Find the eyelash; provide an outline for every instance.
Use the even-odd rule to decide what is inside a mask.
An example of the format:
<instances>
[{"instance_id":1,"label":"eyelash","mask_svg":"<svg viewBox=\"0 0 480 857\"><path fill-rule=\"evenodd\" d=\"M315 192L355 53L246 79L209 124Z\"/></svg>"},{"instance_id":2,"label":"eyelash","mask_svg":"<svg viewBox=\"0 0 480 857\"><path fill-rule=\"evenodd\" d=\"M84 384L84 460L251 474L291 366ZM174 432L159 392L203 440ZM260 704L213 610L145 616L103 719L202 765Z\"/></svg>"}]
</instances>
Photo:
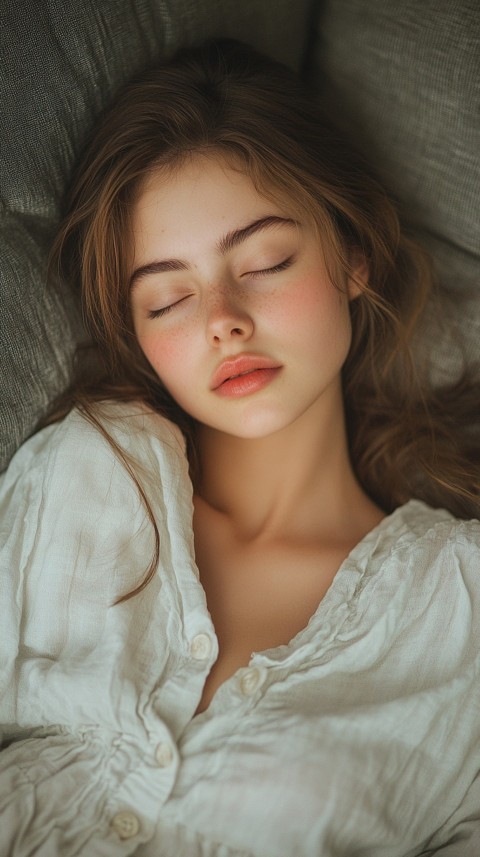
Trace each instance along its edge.
<instances>
[{"instance_id":1,"label":"eyelash","mask_svg":"<svg viewBox=\"0 0 480 857\"><path fill-rule=\"evenodd\" d=\"M261 277L278 273L288 268L292 263L295 257L289 257L281 263L273 267L257 271L248 272L249 276ZM181 303L187 298L183 298L178 301L166 307L155 310L149 311L148 316L149 319L155 319L163 316Z\"/></svg>"},{"instance_id":2,"label":"eyelash","mask_svg":"<svg viewBox=\"0 0 480 857\"><path fill-rule=\"evenodd\" d=\"M258 277L266 276L270 274L278 273L288 268L292 264L294 256L289 257L281 263L273 267L262 270L251 272L247 272L251 275Z\"/></svg>"},{"instance_id":3,"label":"eyelash","mask_svg":"<svg viewBox=\"0 0 480 857\"><path fill-rule=\"evenodd\" d=\"M182 302L186 298L182 298L182 299L170 305L160 309L154 310L149 311L148 316L149 319L155 319L163 316L172 310L176 306Z\"/></svg>"}]
</instances>

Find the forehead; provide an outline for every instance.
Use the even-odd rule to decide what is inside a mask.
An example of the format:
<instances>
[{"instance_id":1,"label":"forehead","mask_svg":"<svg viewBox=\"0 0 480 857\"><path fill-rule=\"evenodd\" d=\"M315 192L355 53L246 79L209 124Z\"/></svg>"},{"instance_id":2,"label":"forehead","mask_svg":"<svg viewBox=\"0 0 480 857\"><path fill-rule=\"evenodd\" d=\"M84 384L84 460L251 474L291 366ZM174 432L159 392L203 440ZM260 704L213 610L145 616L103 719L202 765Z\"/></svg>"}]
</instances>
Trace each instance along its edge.
<instances>
[{"instance_id":1,"label":"forehead","mask_svg":"<svg viewBox=\"0 0 480 857\"><path fill-rule=\"evenodd\" d=\"M291 209L287 200L283 203L272 194L267 194L257 190L251 178L246 172L220 156L196 154L173 168L155 168L146 176L138 190L133 204L132 217L133 234L135 243L149 241L154 237L157 245L165 242L177 244L182 242L187 236L190 243L197 236L216 241L220 233L236 228L249 220L269 215L291 215Z\"/></svg>"},{"instance_id":2,"label":"forehead","mask_svg":"<svg viewBox=\"0 0 480 857\"><path fill-rule=\"evenodd\" d=\"M136 201L140 201L145 194L157 192L161 189L163 193L176 192L187 189L199 188L203 185L212 186L232 185L238 187L243 186L255 190L254 185L248 173L246 166L239 157L231 153L218 150L213 148L185 153L171 163L151 167L140 182L136 194Z\"/></svg>"}]
</instances>

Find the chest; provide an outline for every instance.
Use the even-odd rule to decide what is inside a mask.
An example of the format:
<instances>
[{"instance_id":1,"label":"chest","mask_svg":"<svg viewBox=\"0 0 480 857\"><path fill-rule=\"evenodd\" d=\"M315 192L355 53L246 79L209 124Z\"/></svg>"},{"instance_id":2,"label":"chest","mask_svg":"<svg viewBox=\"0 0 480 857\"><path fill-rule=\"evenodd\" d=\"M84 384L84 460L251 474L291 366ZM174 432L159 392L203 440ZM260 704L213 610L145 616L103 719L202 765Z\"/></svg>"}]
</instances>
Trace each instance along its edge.
<instances>
[{"instance_id":1,"label":"chest","mask_svg":"<svg viewBox=\"0 0 480 857\"><path fill-rule=\"evenodd\" d=\"M219 645L219 655L207 678L197 713L203 711L209 704L218 687L240 668L247 666L253 653L287 644L306 626L318 607L348 551L347 546L325 549L315 545L295 546L277 543L259 546L242 546L220 533L215 538L196 532L196 560Z\"/></svg>"}]
</instances>

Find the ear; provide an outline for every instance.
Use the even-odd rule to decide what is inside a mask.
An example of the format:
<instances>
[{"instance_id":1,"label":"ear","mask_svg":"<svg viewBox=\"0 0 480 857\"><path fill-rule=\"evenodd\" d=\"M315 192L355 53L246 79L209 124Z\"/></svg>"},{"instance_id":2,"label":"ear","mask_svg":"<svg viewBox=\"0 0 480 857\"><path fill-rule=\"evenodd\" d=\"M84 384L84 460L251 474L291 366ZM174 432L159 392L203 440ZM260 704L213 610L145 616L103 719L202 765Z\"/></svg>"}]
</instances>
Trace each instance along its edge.
<instances>
[{"instance_id":1,"label":"ear","mask_svg":"<svg viewBox=\"0 0 480 857\"><path fill-rule=\"evenodd\" d=\"M364 253L358 248L354 248L350 255L350 259L352 266L352 270L347 279L347 291L349 300L354 300L362 294L362 286L368 285L369 275L369 268Z\"/></svg>"}]
</instances>

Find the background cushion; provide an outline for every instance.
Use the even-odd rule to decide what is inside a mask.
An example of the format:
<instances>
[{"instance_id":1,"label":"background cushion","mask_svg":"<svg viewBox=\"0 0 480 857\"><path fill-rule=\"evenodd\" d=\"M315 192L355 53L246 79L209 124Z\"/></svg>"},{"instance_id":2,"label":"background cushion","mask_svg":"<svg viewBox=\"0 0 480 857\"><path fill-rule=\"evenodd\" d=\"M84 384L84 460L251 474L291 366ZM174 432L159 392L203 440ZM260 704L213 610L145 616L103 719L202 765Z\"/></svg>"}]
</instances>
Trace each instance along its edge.
<instances>
[{"instance_id":1,"label":"background cushion","mask_svg":"<svg viewBox=\"0 0 480 857\"><path fill-rule=\"evenodd\" d=\"M378 170L385 183L399 201L405 216L434 258L441 286L442 312L437 316L432 308L416 347L431 356L433 377L436 381L451 380L460 368L463 352L469 364L480 364L480 10L476 0L322 0L317 15L312 73L344 128Z\"/></svg>"},{"instance_id":2,"label":"background cushion","mask_svg":"<svg viewBox=\"0 0 480 857\"><path fill-rule=\"evenodd\" d=\"M0 470L4 468L16 448L31 433L56 394L66 386L71 376L71 357L83 333L76 299L65 287L46 285L46 261L51 240L58 224L61 200L73 166L94 120L121 84L157 59L167 58L176 48L213 36L232 36L248 42L296 68L303 58L310 0L174 0L78 0L74 3L16 1L5 5L2 16L1 62L3 99L0 147L1 155L1 198L0 275L1 281Z\"/></svg>"}]
</instances>

